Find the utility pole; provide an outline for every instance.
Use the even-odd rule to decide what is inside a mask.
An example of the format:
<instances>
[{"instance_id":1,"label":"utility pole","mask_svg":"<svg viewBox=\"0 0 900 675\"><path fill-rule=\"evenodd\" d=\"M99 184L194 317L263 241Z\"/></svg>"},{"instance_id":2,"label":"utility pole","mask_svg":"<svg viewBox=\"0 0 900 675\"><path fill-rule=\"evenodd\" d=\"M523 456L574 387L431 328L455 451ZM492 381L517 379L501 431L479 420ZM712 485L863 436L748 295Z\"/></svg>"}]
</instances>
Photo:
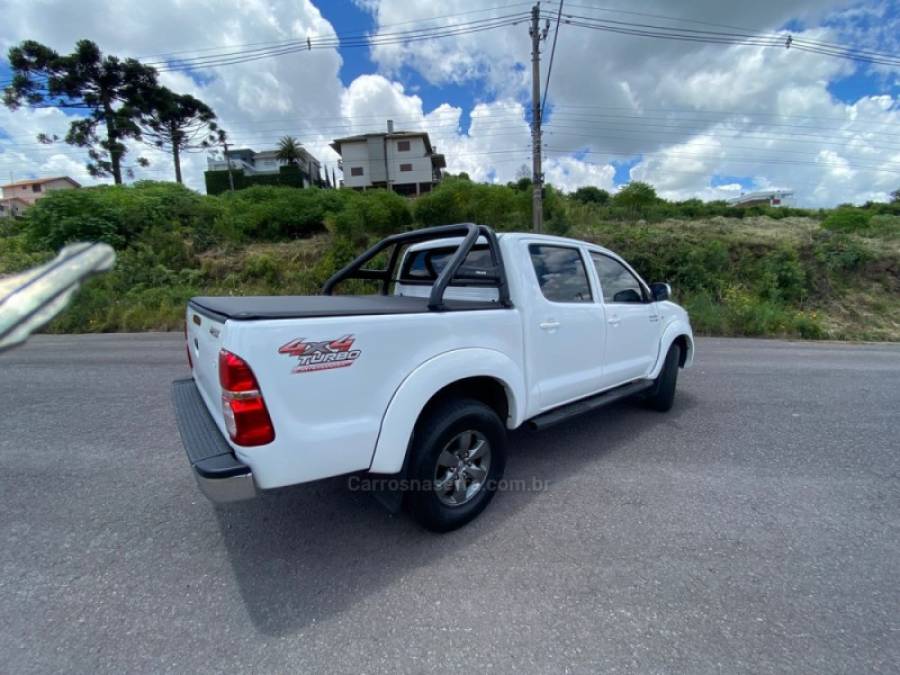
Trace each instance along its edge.
<instances>
[{"instance_id":1,"label":"utility pole","mask_svg":"<svg viewBox=\"0 0 900 675\"><path fill-rule=\"evenodd\" d=\"M543 222L543 182L541 149L542 143L541 118L542 117L540 90L540 42L545 39L549 30L549 19L542 31L540 28L540 2L533 5L529 31L532 41L532 152L533 166L532 171L533 193L533 230L541 233Z\"/></svg>"},{"instance_id":2,"label":"utility pole","mask_svg":"<svg viewBox=\"0 0 900 675\"><path fill-rule=\"evenodd\" d=\"M231 159L228 153L228 145L227 141L223 139L224 153L225 158L228 166L228 170L229 186L231 192L235 192L234 183L232 169Z\"/></svg>"}]
</instances>

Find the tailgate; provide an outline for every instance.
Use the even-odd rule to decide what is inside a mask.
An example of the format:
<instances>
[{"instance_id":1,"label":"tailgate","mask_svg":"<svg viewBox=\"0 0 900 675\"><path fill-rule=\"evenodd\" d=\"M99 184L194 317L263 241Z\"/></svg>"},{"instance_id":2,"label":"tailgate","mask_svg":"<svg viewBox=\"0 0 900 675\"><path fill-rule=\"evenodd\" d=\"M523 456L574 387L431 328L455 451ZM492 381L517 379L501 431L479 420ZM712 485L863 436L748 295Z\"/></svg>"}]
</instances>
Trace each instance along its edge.
<instances>
[{"instance_id":1,"label":"tailgate","mask_svg":"<svg viewBox=\"0 0 900 675\"><path fill-rule=\"evenodd\" d=\"M217 421L221 421L220 399L221 395L218 373L218 356L224 338L225 322L200 312L193 306L188 304L186 320L188 345L193 365L193 375L199 389Z\"/></svg>"}]
</instances>

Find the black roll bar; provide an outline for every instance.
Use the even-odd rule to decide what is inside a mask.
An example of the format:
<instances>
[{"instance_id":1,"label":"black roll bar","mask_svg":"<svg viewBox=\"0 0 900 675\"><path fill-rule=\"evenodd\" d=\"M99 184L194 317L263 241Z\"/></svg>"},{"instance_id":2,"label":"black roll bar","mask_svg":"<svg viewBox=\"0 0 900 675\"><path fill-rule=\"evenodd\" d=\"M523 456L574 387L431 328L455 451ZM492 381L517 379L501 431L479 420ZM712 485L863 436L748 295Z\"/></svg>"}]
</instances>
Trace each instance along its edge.
<instances>
[{"instance_id":1,"label":"black roll bar","mask_svg":"<svg viewBox=\"0 0 900 675\"><path fill-rule=\"evenodd\" d=\"M325 282L322 291L324 295L331 295L336 284L351 278L381 281L381 295L387 295L402 246L450 236L464 236L462 240L448 262L435 281L430 294L428 308L433 311L446 311L443 297L446 289L480 236L487 238L493 264L497 272L498 298L501 306L511 307L508 284L496 234L489 227L472 223L461 223L421 229L389 236L377 243L336 273ZM364 264L389 247L393 247L388 266L385 270L374 270L362 268Z\"/></svg>"}]
</instances>

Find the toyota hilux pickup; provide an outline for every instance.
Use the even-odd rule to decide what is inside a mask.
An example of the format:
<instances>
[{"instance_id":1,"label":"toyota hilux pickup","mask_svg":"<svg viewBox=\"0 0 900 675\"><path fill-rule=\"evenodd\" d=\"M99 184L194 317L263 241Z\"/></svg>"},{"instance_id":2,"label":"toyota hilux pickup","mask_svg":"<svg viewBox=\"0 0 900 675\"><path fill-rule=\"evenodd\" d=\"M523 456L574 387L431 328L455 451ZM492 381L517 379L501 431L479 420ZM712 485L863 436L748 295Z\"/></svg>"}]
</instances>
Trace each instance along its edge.
<instances>
[{"instance_id":1,"label":"toyota hilux pickup","mask_svg":"<svg viewBox=\"0 0 900 675\"><path fill-rule=\"evenodd\" d=\"M526 425L536 431L628 396L662 412L672 407L679 368L691 366L695 350L687 312L671 300L668 283L647 284L620 256L598 245L561 237L523 233L496 233L484 225L460 224L421 229L391 236L372 247L326 281L320 296L194 297L186 309L186 346L192 377L173 382L173 398L179 431L199 487L215 503L252 498L257 492L350 473L391 480L396 498L426 528L445 532L467 523L486 507L501 483L506 459L507 431ZM334 294L340 285L376 291L368 295Z\"/></svg>"}]
</instances>

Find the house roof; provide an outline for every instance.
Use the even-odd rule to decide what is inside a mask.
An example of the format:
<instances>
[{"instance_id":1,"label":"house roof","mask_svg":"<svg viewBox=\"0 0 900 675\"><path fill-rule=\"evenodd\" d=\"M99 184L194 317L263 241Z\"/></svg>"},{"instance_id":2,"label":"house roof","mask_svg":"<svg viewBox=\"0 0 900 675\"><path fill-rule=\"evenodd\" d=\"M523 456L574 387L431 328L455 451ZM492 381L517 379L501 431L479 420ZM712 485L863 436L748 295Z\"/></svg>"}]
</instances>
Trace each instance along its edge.
<instances>
[{"instance_id":1,"label":"house roof","mask_svg":"<svg viewBox=\"0 0 900 675\"><path fill-rule=\"evenodd\" d=\"M341 145L345 143L362 142L366 141L371 138L379 138L383 137L392 139L413 138L424 137L427 153L432 155L433 151L428 133L423 131L396 131L394 132L382 132L368 133L336 139L329 145L339 154L341 154Z\"/></svg>"},{"instance_id":2,"label":"house roof","mask_svg":"<svg viewBox=\"0 0 900 675\"><path fill-rule=\"evenodd\" d=\"M8 184L0 185L0 188L6 188L17 187L25 185L40 184L47 184L45 183L61 180L66 180L76 187L82 187L79 183L73 179L67 176L58 176L52 177L27 179L14 182Z\"/></svg>"}]
</instances>

